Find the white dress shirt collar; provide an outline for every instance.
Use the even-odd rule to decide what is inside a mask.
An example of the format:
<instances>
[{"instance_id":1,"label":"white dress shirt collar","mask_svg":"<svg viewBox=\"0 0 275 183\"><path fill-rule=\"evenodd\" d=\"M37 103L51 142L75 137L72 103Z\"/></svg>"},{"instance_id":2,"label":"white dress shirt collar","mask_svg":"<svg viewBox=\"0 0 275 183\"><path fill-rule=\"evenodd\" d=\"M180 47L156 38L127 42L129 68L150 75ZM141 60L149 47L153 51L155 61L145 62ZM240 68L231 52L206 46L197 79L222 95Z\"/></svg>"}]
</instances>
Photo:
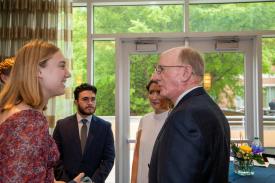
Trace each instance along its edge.
<instances>
[{"instance_id":1,"label":"white dress shirt collar","mask_svg":"<svg viewBox=\"0 0 275 183\"><path fill-rule=\"evenodd\" d=\"M77 119L78 123L81 123L81 120L84 119L83 117L82 119L82 117L79 113L75 114L77 115ZM85 119L89 120L88 121L87 123L88 125L91 121L93 115L91 115L87 116Z\"/></svg>"},{"instance_id":2,"label":"white dress shirt collar","mask_svg":"<svg viewBox=\"0 0 275 183\"><path fill-rule=\"evenodd\" d=\"M79 138L81 139L80 135L81 133L81 129L83 125L84 124L80 121L83 119L79 113L76 114L77 118L77 123L78 121L77 125L78 123ZM87 127L87 137L89 135L89 131L91 123L91 120L93 115L90 115L85 118L86 119L89 121L86 123Z\"/></svg>"},{"instance_id":3,"label":"white dress shirt collar","mask_svg":"<svg viewBox=\"0 0 275 183\"><path fill-rule=\"evenodd\" d=\"M177 99L176 103L173 105L176 106L183 97L187 94L193 90L197 88L201 87L203 86L196 86L192 88L190 88L190 89L183 92Z\"/></svg>"}]
</instances>

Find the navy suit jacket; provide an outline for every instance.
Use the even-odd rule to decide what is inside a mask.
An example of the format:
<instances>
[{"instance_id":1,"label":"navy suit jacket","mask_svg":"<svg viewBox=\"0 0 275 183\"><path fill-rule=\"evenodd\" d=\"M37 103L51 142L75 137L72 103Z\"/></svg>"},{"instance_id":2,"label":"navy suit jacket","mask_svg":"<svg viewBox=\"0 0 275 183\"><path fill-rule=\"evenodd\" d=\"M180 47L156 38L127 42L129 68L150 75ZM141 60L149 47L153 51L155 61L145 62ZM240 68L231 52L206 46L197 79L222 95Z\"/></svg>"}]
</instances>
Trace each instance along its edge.
<instances>
[{"instance_id":1,"label":"navy suit jacket","mask_svg":"<svg viewBox=\"0 0 275 183\"><path fill-rule=\"evenodd\" d=\"M155 142L149 167L149 183L227 183L228 181L229 158L230 152L230 130L228 122L223 113L220 109L204 90L201 86L193 90L183 97L171 112L168 117Z\"/></svg>"},{"instance_id":2,"label":"navy suit jacket","mask_svg":"<svg viewBox=\"0 0 275 183\"><path fill-rule=\"evenodd\" d=\"M104 120L93 115L90 125L89 132L86 143L85 148L83 156L81 150L81 144L79 134L78 124L76 115L72 115L64 119L57 121L57 124L54 130L53 136L60 152L60 160L54 170L56 180L68 181L71 180L81 172L85 172L85 176L89 176L95 183L104 183L113 166L114 162L115 154L113 133L112 132L110 123Z\"/></svg>"}]
</instances>

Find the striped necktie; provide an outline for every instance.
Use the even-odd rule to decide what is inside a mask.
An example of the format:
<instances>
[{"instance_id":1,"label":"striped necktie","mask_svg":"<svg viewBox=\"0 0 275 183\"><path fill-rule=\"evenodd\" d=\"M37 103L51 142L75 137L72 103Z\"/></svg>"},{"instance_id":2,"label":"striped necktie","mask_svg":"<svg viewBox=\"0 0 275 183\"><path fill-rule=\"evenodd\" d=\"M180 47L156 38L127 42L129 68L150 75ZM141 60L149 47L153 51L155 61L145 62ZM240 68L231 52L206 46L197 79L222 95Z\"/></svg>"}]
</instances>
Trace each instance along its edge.
<instances>
[{"instance_id":1,"label":"striped necktie","mask_svg":"<svg viewBox=\"0 0 275 183\"><path fill-rule=\"evenodd\" d=\"M87 138L87 124L85 124L89 121L86 119L82 119L81 121L83 125L82 124L81 133L81 143L82 155L84 152L85 146Z\"/></svg>"}]
</instances>

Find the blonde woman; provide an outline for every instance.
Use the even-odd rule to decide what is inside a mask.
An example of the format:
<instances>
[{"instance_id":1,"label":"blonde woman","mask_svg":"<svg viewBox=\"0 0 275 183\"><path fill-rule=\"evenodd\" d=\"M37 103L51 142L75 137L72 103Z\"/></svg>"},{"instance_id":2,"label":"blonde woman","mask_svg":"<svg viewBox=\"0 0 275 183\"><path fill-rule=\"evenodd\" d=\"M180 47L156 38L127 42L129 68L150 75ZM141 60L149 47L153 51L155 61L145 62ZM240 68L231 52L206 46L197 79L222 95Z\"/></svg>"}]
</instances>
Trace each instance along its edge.
<instances>
[{"instance_id":1,"label":"blonde woman","mask_svg":"<svg viewBox=\"0 0 275 183\"><path fill-rule=\"evenodd\" d=\"M41 182L54 182L53 167L59 158L59 153L55 143L48 131L48 123L43 113L49 99L55 96L62 95L64 92L66 79L70 77L70 74L66 67L66 62L60 50L54 45L44 41L38 40L33 40L24 46L19 50L9 79L0 94L0 182L10 183ZM81 175L74 180L80 183Z\"/></svg>"}]
</instances>

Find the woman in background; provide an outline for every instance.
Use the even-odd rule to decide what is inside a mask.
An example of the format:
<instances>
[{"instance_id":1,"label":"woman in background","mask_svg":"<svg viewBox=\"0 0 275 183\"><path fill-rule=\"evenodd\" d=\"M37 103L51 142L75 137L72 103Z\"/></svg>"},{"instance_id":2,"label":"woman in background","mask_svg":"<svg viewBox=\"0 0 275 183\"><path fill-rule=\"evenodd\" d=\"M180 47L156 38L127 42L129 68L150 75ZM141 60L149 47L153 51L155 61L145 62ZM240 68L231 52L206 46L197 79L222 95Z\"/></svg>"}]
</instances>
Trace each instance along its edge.
<instances>
[{"instance_id":1,"label":"woman in background","mask_svg":"<svg viewBox=\"0 0 275 183\"><path fill-rule=\"evenodd\" d=\"M6 83L8 79L12 68L14 64L15 58L16 57L9 57L0 62L0 82L1 86L5 84Z\"/></svg>"},{"instance_id":2,"label":"woman in background","mask_svg":"<svg viewBox=\"0 0 275 183\"><path fill-rule=\"evenodd\" d=\"M70 77L70 74L66 67L66 61L60 50L52 44L39 40L34 40L25 45L19 50L9 79L0 94L0 183L25 183L29 182L50 183L54 182L53 167L59 158L59 153L55 143L48 131L48 123L45 116L43 115L43 111L46 107L48 100L52 97L64 94L65 85L66 79ZM79 183L83 173L74 180Z\"/></svg>"},{"instance_id":3,"label":"woman in background","mask_svg":"<svg viewBox=\"0 0 275 183\"><path fill-rule=\"evenodd\" d=\"M131 183L148 183L148 175L149 169L148 165L150 162L153 147L158 134L164 123L168 115L169 108L171 107L172 103L171 101L167 99L160 96L160 88L156 81L150 80L146 87L148 93L148 97L151 105L154 110L154 112L149 113L142 117L140 121L136 139L136 145L135 145L133 161L132 166L132 170Z\"/></svg>"}]
</instances>

